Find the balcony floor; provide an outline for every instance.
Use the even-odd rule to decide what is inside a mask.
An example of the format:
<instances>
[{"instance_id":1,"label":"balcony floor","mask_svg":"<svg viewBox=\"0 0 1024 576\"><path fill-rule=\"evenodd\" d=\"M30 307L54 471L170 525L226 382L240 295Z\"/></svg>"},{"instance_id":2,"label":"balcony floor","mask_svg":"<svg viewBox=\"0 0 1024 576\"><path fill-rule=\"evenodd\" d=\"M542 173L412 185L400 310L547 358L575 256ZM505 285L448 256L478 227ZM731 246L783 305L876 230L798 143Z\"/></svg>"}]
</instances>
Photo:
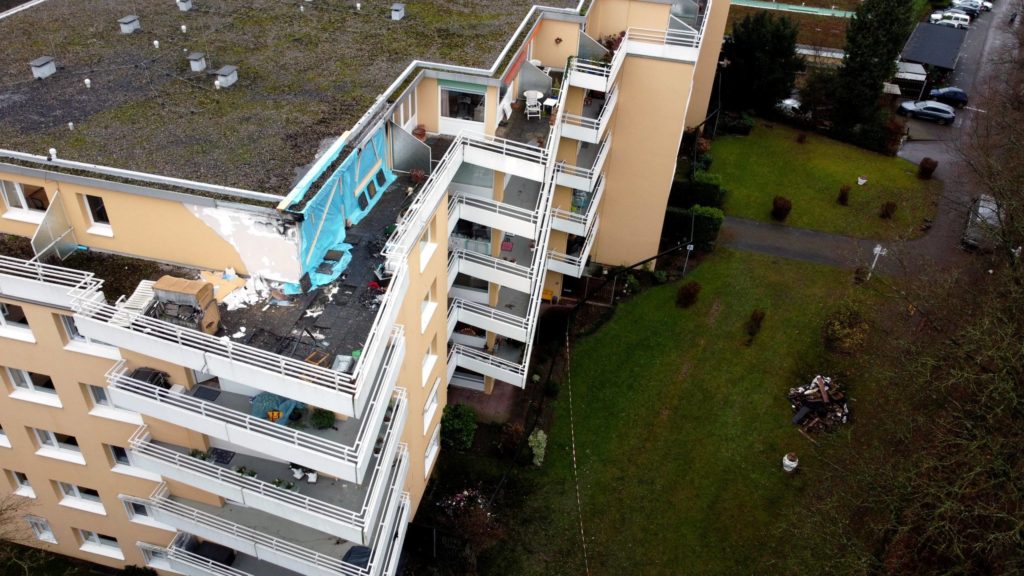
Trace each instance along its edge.
<instances>
[{"instance_id":1,"label":"balcony floor","mask_svg":"<svg viewBox=\"0 0 1024 576\"><path fill-rule=\"evenodd\" d=\"M315 484L308 483L305 478L298 480L294 479L288 463L256 457L237 451L227 464L216 462L210 462L226 470L237 471L241 466L256 472L255 479L269 483L277 479L295 484L293 492L358 513L362 508L371 486L369 478L362 484L350 483L320 474L318 480ZM174 450L183 454L188 454L188 450L177 446L156 441L157 445ZM372 471L378 460L379 455L372 455L368 470Z\"/></svg>"},{"instance_id":2,"label":"balcony floor","mask_svg":"<svg viewBox=\"0 0 1024 576\"><path fill-rule=\"evenodd\" d=\"M510 118L497 128L496 135L501 138L535 146L544 147L540 142L547 142L551 128L546 109L540 118L527 119L525 115L525 108L518 110L513 110Z\"/></svg>"},{"instance_id":3,"label":"balcony floor","mask_svg":"<svg viewBox=\"0 0 1024 576\"><path fill-rule=\"evenodd\" d=\"M541 183L523 178L518 176L511 176L505 186L502 202L509 205L533 211L537 209L541 186Z\"/></svg>"},{"instance_id":4,"label":"balcony floor","mask_svg":"<svg viewBox=\"0 0 1024 576\"><path fill-rule=\"evenodd\" d=\"M310 425L308 421L312 411L307 407L300 423L302 431L321 438L347 446L355 446L362 420L354 418L337 418L333 428L318 429ZM189 391L189 395L231 410L252 416L252 397L203 385L199 385ZM220 392L213 401L207 400L213 395L212 391Z\"/></svg>"}]
</instances>

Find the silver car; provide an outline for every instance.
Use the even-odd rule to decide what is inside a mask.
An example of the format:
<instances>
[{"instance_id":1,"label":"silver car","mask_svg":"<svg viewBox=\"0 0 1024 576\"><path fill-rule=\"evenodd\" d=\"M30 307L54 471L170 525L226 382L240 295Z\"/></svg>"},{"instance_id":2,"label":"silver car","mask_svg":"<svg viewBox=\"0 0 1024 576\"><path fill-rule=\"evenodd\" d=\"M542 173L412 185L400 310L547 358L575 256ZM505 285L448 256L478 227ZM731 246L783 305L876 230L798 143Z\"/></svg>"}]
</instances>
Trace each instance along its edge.
<instances>
[{"instance_id":1,"label":"silver car","mask_svg":"<svg viewBox=\"0 0 1024 576\"><path fill-rule=\"evenodd\" d=\"M961 239L962 246L966 249L985 251L992 251L996 244L1001 223L1000 209L995 199L988 195L981 195L972 202L964 232Z\"/></svg>"},{"instance_id":2,"label":"silver car","mask_svg":"<svg viewBox=\"0 0 1024 576\"><path fill-rule=\"evenodd\" d=\"M906 101L901 103L897 111L899 114L921 119L933 121L941 125L950 124L955 120L956 116L954 109L950 106L937 101L928 100L926 101Z\"/></svg>"}]
</instances>

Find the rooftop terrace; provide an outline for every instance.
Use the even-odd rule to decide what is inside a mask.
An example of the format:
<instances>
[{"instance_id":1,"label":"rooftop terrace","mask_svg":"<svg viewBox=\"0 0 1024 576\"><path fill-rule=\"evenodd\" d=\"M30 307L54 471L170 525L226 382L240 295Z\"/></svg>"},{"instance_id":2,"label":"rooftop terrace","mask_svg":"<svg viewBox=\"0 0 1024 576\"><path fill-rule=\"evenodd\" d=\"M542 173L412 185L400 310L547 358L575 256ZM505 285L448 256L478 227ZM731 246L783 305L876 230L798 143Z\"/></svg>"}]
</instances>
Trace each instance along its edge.
<instances>
[{"instance_id":1,"label":"rooftop terrace","mask_svg":"<svg viewBox=\"0 0 1024 576\"><path fill-rule=\"evenodd\" d=\"M353 0L195 0L193 10L181 13L174 2L119 0L49 0L0 21L5 48L0 55L0 137L4 147L40 155L55 147L62 158L285 195L303 167L311 162L322 140L339 136L356 121L373 101L413 59L480 67L490 67L534 0L424 0L407 4L404 20L390 21L390 0L362 0L359 12ZM227 65L237 66L239 79L232 87L216 91L210 71ZM34 80L28 64L42 55L56 58L57 73L43 80ZM205 52L209 66L206 72L191 72L186 54ZM137 14L141 29L131 34L120 34L118 19ZM545 0L547 6L575 6L576 0Z\"/></svg>"}]
</instances>

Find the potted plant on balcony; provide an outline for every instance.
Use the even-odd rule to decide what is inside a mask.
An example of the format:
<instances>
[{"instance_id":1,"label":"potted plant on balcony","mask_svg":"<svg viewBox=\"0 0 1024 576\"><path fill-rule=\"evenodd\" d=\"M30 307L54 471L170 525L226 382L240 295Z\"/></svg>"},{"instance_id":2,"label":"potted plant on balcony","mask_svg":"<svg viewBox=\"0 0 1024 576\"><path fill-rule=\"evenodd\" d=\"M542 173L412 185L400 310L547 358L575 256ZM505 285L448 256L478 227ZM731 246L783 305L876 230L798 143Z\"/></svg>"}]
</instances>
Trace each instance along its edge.
<instances>
[{"instance_id":1,"label":"potted plant on balcony","mask_svg":"<svg viewBox=\"0 0 1024 576\"><path fill-rule=\"evenodd\" d=\"M426 128L424 124L418 124L412 131L413 136L421 141L425 141L426 137Z\"/></svg>"},{"instance_id":2,"label":"potted plant on balcony","mask_svg":"<svg viewBox=\"0 0 1024 576\"><path fill-rule=\"evenodd\" d=\"M197 449L191 449L189 455L194 458L204 461L210 461L210 456L204 451Z\"/></svg>"},{"instance_id":3,"label":"potted plant on balcony","mask_svg":"<svg viewBox=\"0 0 1024 576\"><path fill-rule=\"evenodd\" d=\"M377 438L373 451L375 455L379 455L383 449L384 441L383 435Z\"/></svg>"},{"instance_id":4,"label":"potted plant on balcony","mask_svg":"<svg viewBox=\"0 0 1024 576\"><path fill-rule=\"evenodd\" d=\"M333 411L315 408L312 413L310 420L313 427L320 430L333 427L336 419L336 415Z\"/></svg>"},{"instance_id":5,"label":"potted plant on balcony","mask_svg":"<svg viewBox=\"0 0 1024 576\"><path fill-rule=\"evenodd\" d=\"M384 418L384 422L387 423L391 422L393 414L394 408L394 402L390 401L388 406L385 412Z\"/></svg>"}]
</instances>

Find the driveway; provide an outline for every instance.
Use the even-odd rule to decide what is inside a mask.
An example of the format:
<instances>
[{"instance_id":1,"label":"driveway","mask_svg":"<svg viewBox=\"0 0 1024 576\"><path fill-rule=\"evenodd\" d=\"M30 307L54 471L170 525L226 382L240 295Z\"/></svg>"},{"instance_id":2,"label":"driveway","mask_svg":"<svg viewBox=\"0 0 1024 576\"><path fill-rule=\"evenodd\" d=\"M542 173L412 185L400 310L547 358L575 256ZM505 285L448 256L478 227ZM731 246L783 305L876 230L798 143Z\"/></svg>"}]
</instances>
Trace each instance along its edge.
<instances>
[{"instance_id":1,"label":"driveway","mask_svg":"<svg viewBox=\"0 0 1024 576\"><path fill-rule=\"evenodd\" d=\"M888 255L879 259L877 271L891 274L912 274L937 267L958 268L970 262L972 256L959 248L959 240L966 218L967 210L976 188L956 148L956 139L977 115L985 113L985 102L974 95L985 80L986 71L981 64L1011 47L1013 28L1008 24L1009 16L1016 8L1013 0L998 0L993 9L976 20L966 38L951 84L959 86L972 95L971 106L959 111L954 126L941 126L910 119L910 132L914 139L907 140L898 155L916 164L926 156L940 161L935 176L944 182L933 225L922 238L887 244ZM770 223L727 217L722 230L721 243L735 248L813 262L846 267L868 266L871 262L876 241L794 228ZM1015 26L1024 24L1022 17Z\"/></svg>"}]
</instances>

